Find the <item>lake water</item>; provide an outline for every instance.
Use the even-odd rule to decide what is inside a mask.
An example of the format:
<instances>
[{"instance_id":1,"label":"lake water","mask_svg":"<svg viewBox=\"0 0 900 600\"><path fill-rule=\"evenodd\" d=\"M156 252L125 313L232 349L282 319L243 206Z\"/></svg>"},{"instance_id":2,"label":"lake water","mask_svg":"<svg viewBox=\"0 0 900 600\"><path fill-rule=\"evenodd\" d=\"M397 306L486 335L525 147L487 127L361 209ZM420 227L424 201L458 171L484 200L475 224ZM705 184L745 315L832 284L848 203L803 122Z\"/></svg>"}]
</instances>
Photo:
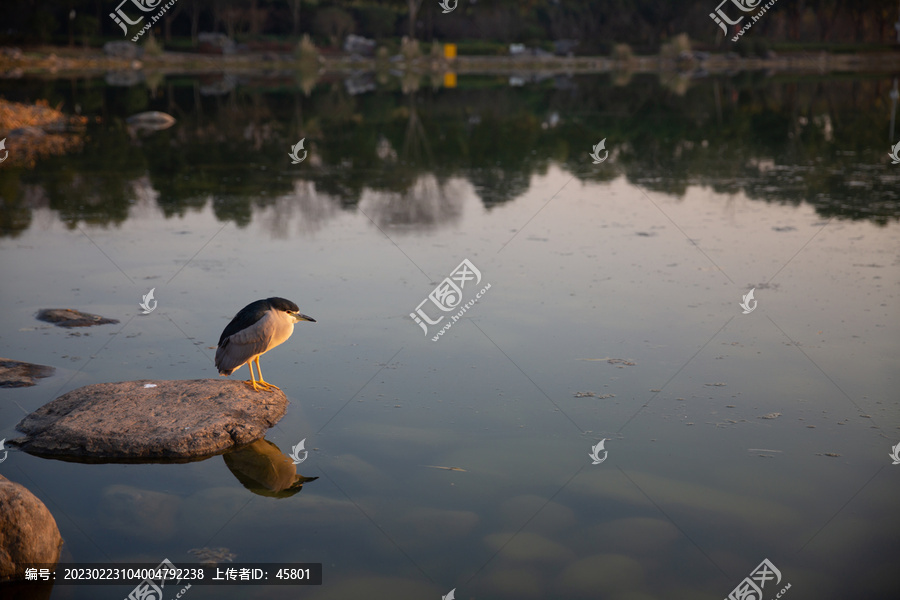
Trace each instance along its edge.
<instances>
[{"instance_id":1,"label":"lake water","mask_svg":"<svg viewBox=\"0 0 900 600\"><path fill-rule=\"evenodd\" d=\"M809 598L897 598L900 471L888 456L900 439L897 382L900 251L899 167L891 164L889 76L773 76L757 73L690 80L671 75L558 77L509 86L506 78L462 77L454 90L425 82L407 94L392 76L364 85L325 78L305 93L292 77L163 77L127 88L96 78L0 80L0 97L23 102L40 99L90 118L80 152L40 159L33 168L1 164L0 356L57 367L54 377L0 395L0 438L12 439L21 418L64 392L89 384L123 380L213 378L215 343L230 318L251 300L286 296L318 322L298 324L292 339L264 357L265 375L291 398L288 413L265 437L286 455L303 439L309 454L297 472L312 478L297 494L248 488L219 456L187 464L80 464L10 452L0 474L25 485L50 508L65 539L62 562L198 562L191 549L222 549L240 563L323 563L323 586L191 586L184 598L441 598L585 598L618 600L725 598L766 558L781 574L764 585L764 597ZM478 272L460 291L463 304L491 285L436 342L431 339L461 308L442 313L428 297L466 259ZM73 308L121 320L117 324L68 331L34 319L40 308ZM133 586L56 586L20 596L65 599L125 598ZM162 132L129 132L123 119L145 109L169 112L178 122ZM159 307L145 316L137 304L152 287ZM443 321L424 331L409 314L422 312ZM307 157L297 165L287 155L302 137ZM602 163L588 154L603 139Z\"/></svg>"}]
</instances>

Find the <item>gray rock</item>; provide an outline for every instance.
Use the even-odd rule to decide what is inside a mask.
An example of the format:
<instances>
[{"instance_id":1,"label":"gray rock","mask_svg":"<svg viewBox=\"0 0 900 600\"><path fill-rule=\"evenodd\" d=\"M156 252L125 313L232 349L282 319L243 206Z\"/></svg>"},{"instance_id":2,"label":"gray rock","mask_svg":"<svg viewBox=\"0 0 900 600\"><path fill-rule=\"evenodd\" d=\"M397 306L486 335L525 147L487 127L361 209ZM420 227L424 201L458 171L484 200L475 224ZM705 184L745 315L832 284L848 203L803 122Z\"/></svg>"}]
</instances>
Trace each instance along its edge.
<instances>
[{"instance_id":1,"label":"gray rock","mask_svg":"<svg viewBox=\"0 0 900 600\"><path fill-rule=\"evenodd\" d=\"M23 580L25 575L25 568L35 563L42 563L42 567L51 568L57 563L63 541L54 518L46 506L25 487L0 475L0 582Z\"/></svg>"},{"instance_id":2,"label":"gray rock","mask_svg":"<svg viewBox=\"0 0 900 600\"><path fill-rule=\"evenodd\" d=\"M90 385L68 392L25 417L16 427L27 436L7 441L32 454L84 462L187 462L212 456L259 439L284 416L289 401L282 391L256 392L240 381L204 379L200 380L144 380Z\"/></svg>"},{"instance_id":3,"label":"gray rock","mask_svg":"<svg viewBox=\"0 0 900 600\"><path fill-rule=\"evenodd\" d=\"M104 44L103 50L106 55L119 58L132 59L140 58L144 52L144 48L134 43L126 41L111 41Z\"/></svg>"},{"instance_id":4,"label":"gray rock","mask_svg":"<svg viewBox=\"0 0 900 600\"><path fill-rule=\"evenodd\" d=\"M96 325L112 323L120 323L115 319L110 319L97 315L86 313L71 309L43 309L38 312L36 319L58 325L57 326L69 328L76 327L86 327Z\"/></svg>"},{"instance_id":5,"label":"gray rock","mask_svg":"<svg viewBox=\"0 0 900 600\"><path fill-rule=\"evenodd\" d=\"M129 69L131 70L119 70L106 72L105 81L107 85L121 87L130 87L142 84L146 78L144 72L140 70Z\"/></svg>"},{"instance_id":6,"label":"gray rock","mask_svg":"<svg viewBox=\"0 0 900 600\"><path fill-rule=\"evenodd\" d=\"M376 46L376 42L374 39L370 39L352 34L350 34L345 39L343 49L346 53L362 56L374 57Z\"/></svg>"},{"instance_id":7,"label":"gray rock","mask_svg":"<svg viewBox=\"0 0 900 600\"><path fill-rule=\"evenodd\" d=\"M236 52L236 43L224 33L204 32L198 33L198 42L199 48L202 53L210 53L233 54Z\"/></svg>"},{"instance_id":8,"label":"gray rock","mask_svg":"<svg viewBox=\"0 0 900 600\"><path fill-rule=\"evenodd\" d=\"M0 388L8 388L27 387L35 385L35 379L49 377L55 371L54 367L29 363L5 358L0 358Z\"/></svg>"},{"instance_id":9,"label":"gray rock","mask_svg":"<svg viewBox=\"0 0 900 600\"><path fill-rule=\"evenodd\" d=\"M156 111L149 111L138 113L127 118L126 122L130 127L144 131L157 131L164 130L174 125L176 119L167 113Z\"/></svg>"}]
</instances>

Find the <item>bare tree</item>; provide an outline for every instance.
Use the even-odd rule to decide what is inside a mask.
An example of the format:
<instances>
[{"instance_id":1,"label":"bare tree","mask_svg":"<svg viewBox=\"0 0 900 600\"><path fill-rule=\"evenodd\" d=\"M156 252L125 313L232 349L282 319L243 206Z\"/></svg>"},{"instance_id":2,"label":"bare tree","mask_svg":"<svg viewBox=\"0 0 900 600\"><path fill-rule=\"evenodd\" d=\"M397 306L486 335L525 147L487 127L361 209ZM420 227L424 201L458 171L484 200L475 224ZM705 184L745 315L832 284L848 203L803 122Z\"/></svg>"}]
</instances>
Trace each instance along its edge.
<instances>
[{"instance_id":1,"label":"bare tree","mask_svg":"<svg viewBox=\"0 0 900 600\"><path fill-rule=\"evenodd\" d=\"M415 39L415 27L419 10L423 0L407 0L407 3L409 11L409 34L410 39Z\"/></svg>"},{"instance_id":2,"label":"bare tree","mask_svg":"<svg viewBox=\"0 0 900 600\"><path fill-rule=\"evenodd\" d=\"M292 28L292 35L296 36L299 32L300 18L301 0L287 0L291 10Z\"/></svg>"}]
</instances>

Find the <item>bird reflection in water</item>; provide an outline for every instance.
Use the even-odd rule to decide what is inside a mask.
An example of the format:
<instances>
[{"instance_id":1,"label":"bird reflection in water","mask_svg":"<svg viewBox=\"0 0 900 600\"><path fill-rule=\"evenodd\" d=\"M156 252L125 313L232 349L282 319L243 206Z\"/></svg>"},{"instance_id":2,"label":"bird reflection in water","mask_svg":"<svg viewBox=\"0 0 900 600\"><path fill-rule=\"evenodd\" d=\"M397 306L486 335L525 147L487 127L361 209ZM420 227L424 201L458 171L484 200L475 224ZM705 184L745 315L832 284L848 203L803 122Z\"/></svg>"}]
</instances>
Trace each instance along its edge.
<instances>
[{"instance_id":1,"label":"bird reflection in water","mask_svg":"<svg viewBox=\"0 0 900 600\"><path fill-rule=\"evenodd\" d=\"M247 489L261 496L283 498L292 496L300 491L304 483L318 479L318 477L306 477L296 473L296 466L290 457L281 452L275 444L265 439L261 439L223 455L224 460L229 469Z\"/></svg>"}]
</instances>

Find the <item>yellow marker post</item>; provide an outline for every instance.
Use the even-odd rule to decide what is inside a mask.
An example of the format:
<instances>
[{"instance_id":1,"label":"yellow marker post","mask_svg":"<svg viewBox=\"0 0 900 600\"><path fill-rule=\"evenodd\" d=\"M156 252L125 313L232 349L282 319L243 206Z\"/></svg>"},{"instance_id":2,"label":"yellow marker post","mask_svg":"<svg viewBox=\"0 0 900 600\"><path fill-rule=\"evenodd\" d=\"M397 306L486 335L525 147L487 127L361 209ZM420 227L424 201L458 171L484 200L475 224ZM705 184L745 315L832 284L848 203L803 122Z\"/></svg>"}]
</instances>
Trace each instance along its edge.
<instances>
[{"instance_id":1,"label":"yellow marker post","mask_svg":"<svg viewBox=\"0 0 900 600\"><path fill-rule=\"evenodd\" d=\"M457 84L457 76L455 72L446 72L444 75L444 88L455 88Z\"/></svg>"},{"instance_id":2,"label":"yellow marker post","mask_svg":"<svg viewBox=\"0 0 900 600\"><path fill-rule=\"evenodd\" d=\"M444 57L449 60L455 59L457 55L457 45L455 44L448 43L444 45Z\"/></svg>"}]
</instances>

